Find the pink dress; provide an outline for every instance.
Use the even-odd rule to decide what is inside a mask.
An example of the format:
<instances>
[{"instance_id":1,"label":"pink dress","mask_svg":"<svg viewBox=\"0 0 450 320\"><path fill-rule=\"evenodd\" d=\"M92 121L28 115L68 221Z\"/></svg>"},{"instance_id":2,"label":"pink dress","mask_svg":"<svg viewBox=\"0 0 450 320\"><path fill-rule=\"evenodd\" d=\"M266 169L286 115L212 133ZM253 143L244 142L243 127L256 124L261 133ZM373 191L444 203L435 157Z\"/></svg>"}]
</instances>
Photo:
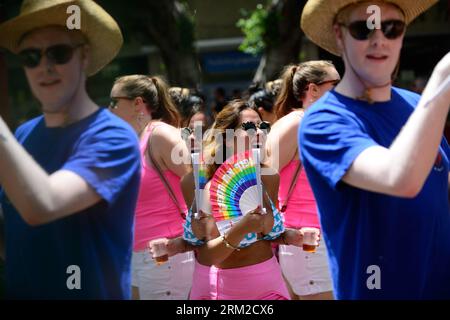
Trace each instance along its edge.
<instances>
[{"instance_id":1,"label":"pink dress","mask_svg":"<svg viewBox=\"0 0 450 320\"><path fill-rule=\"evenodd\" d=\"M284 212L285 226L293 228L306 227L313 227L320 228L315 198L303 167L297 179L296 185L288 202L286 212ZM300 160L292 160L289 164L282 169L280 173L279 202L280 209L284 204L287 197L292 178L296 170Z\"/></svg>"},{"instance_id":2,"label":"pink dress","mask_svg":"<svg viewBox=\"0 0 450 320\"><path fill-rule=\"evenodd\" d=\"M159 124L155 125L150 125L140 141L140 146L142 163L140 188L137 203L135 218L134 251L140 251L146 249L148 241L153 239L165 237L172 238L182 235L184 221L177 207L170 196L159 176L156 170L148 162L145 156L148 142L153 128L164 124ZM179 177L169 170L165 170L163 173L173 190L183 211L186 212L186 206L182 195Z\"/></svg>"}]
</instances>

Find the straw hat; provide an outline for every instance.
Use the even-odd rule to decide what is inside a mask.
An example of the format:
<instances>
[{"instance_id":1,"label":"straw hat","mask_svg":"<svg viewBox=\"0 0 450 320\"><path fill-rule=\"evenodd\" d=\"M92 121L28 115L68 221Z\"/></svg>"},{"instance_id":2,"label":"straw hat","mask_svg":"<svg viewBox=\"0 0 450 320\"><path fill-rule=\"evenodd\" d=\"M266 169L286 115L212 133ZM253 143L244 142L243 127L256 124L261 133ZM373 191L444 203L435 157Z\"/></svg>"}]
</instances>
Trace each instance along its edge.
<instances>
[{"instance_id":1,"label":"straw hat","mask_svg":"<svg viewBox=\"0 0 450 320\"><path fill-rule=\"evenodd\" d=\"M334 19L339 11L348 5L363 2L369 2L366 0L308 0L303 10L301 18L301 28L310 40L319 46L335 55L340 56L340 51L337 45L333 28ZM412 22L415 18L439 1L437 0L383 0L383 2L392 3L396 5L404 11L406 24Z\"/></svg>"},{"instance_id":2,"label":"straw hat","mask_svg":"<svg viewBox=\"0 0 450 320\"><path fill-rule=\"evenodd\" d=\"M21 8L20 15L0 25L0 46L4 47L14 53L17 53L20 39L25 34L33 30L47 26L61 26L66 27L67 20L71 14L67 12L68 6L75 5L80 8L81 31L85 36L89 42L90 50L89 65L86 71L88 76L92 76L100 70L116 56L120 49L123 43L123 38L119 27L114 19L103 9L92 0L24 0Z\"/></svg>"}]
</instances>

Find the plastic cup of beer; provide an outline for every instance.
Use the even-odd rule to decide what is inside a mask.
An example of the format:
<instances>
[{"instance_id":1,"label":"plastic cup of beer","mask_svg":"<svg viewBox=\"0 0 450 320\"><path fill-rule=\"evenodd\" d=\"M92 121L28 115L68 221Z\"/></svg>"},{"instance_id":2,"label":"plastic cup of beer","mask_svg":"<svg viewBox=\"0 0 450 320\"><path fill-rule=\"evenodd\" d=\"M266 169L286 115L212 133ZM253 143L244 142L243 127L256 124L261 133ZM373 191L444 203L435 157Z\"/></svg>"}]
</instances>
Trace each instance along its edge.
<instances>
[{"instance_id":1,"label":"plastic cup of beer","mask_svg":"<svg viewBox=\"0 0 450 320\"><path fill-rule=\"evenodd\" d=\"M157 265L161 265L168 261L168 253L166 245L167 240L165 239L156 239L151 241L150 240L149 246L151 250L152 254L154 260Z\"/></svg>"},{"instance_id":2,"label":"plastic cup of beer","mask_svg":"<svg viewBox=\"0 0 450 320\"><path fill-rule=\"evenodd\" d=\"M306 228L302 228L303 234L303 251L314 253L316 250L316 248L319 244L319 239L320 229L312 227L308 227Z\"/></svg>"}]
</instances>

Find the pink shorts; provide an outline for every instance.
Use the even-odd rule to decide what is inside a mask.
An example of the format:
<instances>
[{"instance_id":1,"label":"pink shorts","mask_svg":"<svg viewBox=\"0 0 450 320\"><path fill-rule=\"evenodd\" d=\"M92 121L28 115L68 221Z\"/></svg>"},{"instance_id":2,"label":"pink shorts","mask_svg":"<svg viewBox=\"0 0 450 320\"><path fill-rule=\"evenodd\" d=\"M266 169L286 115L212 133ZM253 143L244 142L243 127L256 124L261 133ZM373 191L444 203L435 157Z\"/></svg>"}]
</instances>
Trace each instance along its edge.
<instances>
[{"instance_id":1,"label":"pink shorts","mask_svg":"<svg viewBox=\"0 0 450 320\"><path fill-rule=\"evenodd\" d=\"M214 266L210 267L199 264L196 260L195 264L193 282L190 295L190 300L290 300L290 296L283 278L280 266L274 256L266 261L254 265L229 269L221 269Z\"/></svg>"}]
</instances>

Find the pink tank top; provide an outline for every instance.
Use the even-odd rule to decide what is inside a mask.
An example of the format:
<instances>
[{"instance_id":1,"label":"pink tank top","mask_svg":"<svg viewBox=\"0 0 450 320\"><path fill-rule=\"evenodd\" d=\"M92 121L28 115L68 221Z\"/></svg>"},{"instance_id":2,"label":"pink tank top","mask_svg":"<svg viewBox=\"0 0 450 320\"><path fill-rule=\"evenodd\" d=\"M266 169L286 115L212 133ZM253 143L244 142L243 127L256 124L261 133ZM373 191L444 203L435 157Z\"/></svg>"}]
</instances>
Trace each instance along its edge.
<instances>
[{"instance_id":1,"label":"pink tank top","mask_svg":"<svg viewBox=\"0 0 450 320\"><path fill-rule=\"evenodd\" d=\"M317 212L316 202L310 185L307 178L304 168L302 167L301 171L297 179L296 185L288 202L286 212L284 212L285 226L294 228L305 227L313 227L320 228L320 225ZM280 173L279 202L280 209L284 205L292 180L300 160L292 160L289 164L282 169Z\"/></svg>"},{"instance_id":2,"label":"pink tank top","mask_svg":"<svg viewBox=\"0 0 450 320\"><path fill-rule=\"evenodd\" d=\"M153 128L165 124L158 124L156 125L151 125L140 140L141 160L141 180L135 215L134 251L144 250L147 246L148 241L161 237L172 238L182 235L184 221L177 207L170 196L159 176L156 170L147 161L145 156L148 142ZM186 206L182 195L179 177L168 169L162 172L171 186L181 208L186 212Z\"/></svg>"}]
</instances>

